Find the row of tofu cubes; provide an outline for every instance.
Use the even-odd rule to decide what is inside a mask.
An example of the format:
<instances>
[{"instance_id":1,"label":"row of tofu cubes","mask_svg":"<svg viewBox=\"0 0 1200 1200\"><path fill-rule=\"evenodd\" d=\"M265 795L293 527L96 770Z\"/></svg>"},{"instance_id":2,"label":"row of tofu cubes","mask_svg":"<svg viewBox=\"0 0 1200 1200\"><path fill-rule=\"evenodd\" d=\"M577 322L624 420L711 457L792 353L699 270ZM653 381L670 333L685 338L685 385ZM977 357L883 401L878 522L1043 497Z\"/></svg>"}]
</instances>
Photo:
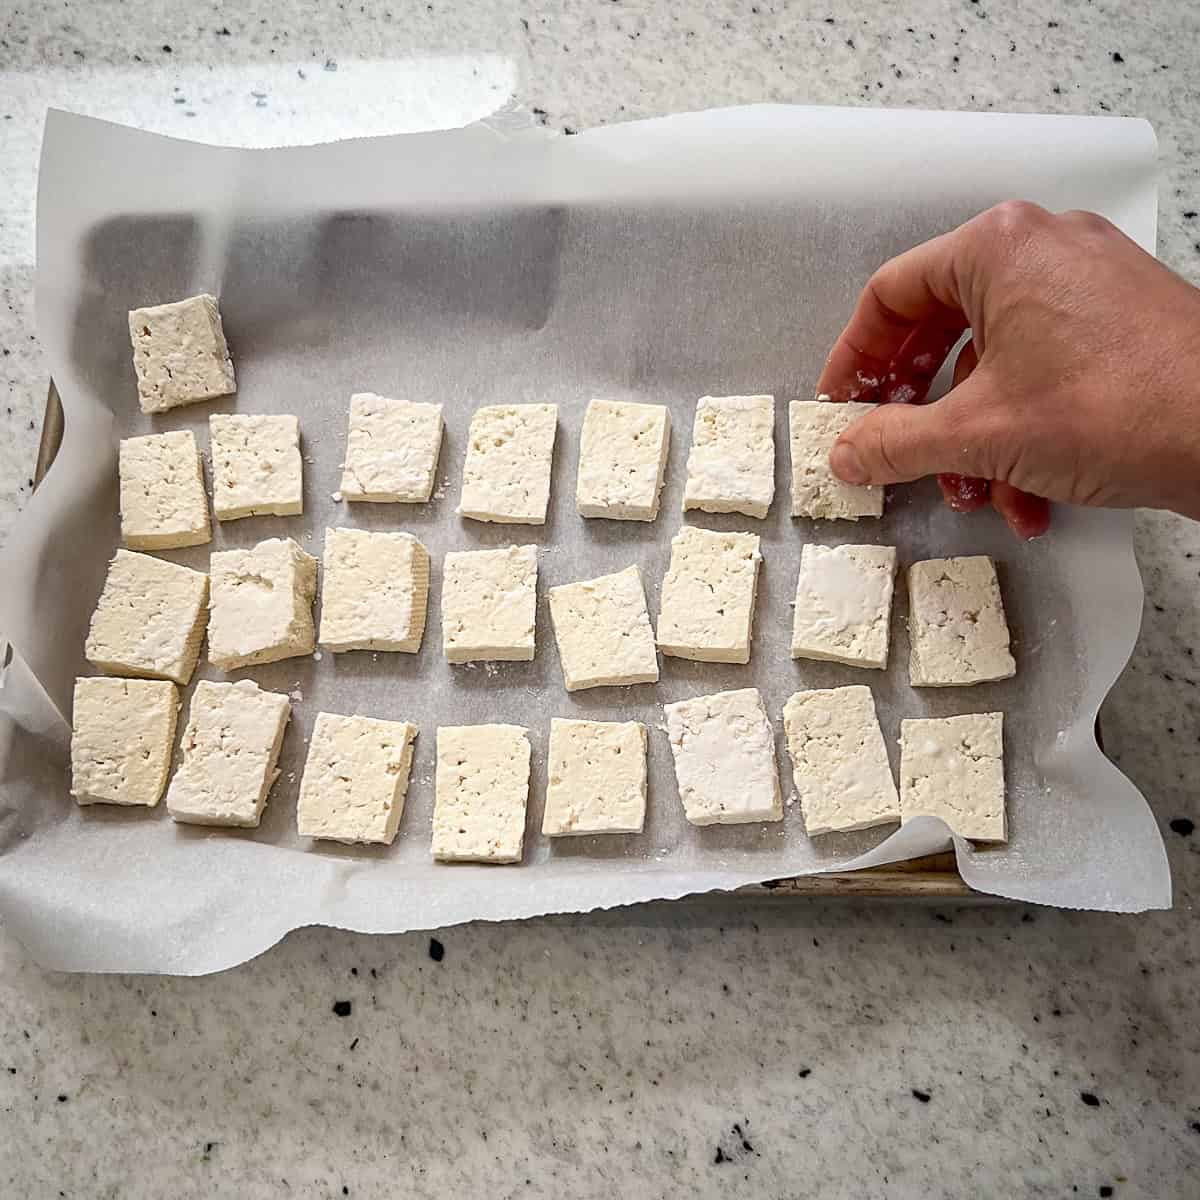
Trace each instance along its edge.
<instances>
[{"instance_id":1,"label":"row of tofu cubes","mask_svg":"<svg viewBox=\"0 0 1200 1200\"><path fill-rule=\"evenodd\" d=\"M901 721L899 791L895 785L870 688L851 687L796 692L783 708L784 730L808 836L873 827L928 815L940 817L960 836L1002 842L1006 835L1001 713ZM175 821L218 826L257 826L266 803L291 709L289 698L245 680L234 683L199 682L193 695L178 768L167 789L166 806ZM685 819L696 825L775 821L784 817L772 728L757 688L690 698L663 707ZM408 788L416 726L411 723L321 712L317 715L300 786L296 820L301 836L355 843L390 843L396 835ZM522 858L531 758L528 730L518 725L490 724L437 729L432 855L442 861L517 862ZM168 777L179 697L173 682L80 677L75 684L71 791L81 802L156 806ZM647 736L642 723L552 719L542 833L548 836L637 833L643 830L647 789Z\"/></svg>"},{"instance_id":2,"label":"row of tofu cubes","mask_svg":"<svg viewBox=\"0 0 1200 1200\"><path fill-rule=\"evenodd\" d=\"M410 533L335 528L326 530L320 630L315 629L312 609L317 589L317 560L291 539L269 539L253 547L212 553L209 574L122 548L113 558L89 631L84 654L95 667L108 674L167 679L186 686L193 674L207 625L209 662L225 671L313 653L317 642L331 651L371 650L416 653L424 637L430 576L429 554ZM567 690L658 682L658 653L691 660L736 663L749 662L760 550L758 535L684 526L675 537L662 587L657 636L651 627L640 570L635 564L610 575L549 588L550 612ZM958 686L1011 677L1015 666L994 563L985 556L920 561L909 567L910 680L916 686ZM808 546L802 551L793 622L792 656L880 669L887 665L896 549L882 546ZM442 642L449 662L531 660L535 653L538 547L527 545L445 554L442 587Z\"/></svg>"}]
</instances>

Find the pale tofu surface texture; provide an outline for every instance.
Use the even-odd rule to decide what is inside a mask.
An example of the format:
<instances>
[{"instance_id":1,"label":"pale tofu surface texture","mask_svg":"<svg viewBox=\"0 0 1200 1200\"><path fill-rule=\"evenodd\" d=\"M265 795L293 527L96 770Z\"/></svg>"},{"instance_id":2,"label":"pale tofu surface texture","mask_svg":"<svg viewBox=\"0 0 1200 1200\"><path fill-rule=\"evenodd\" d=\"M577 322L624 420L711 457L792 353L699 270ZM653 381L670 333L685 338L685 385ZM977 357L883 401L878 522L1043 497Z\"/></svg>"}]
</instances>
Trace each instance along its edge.
<instances>
[{"instance_id":1,"label":"pale tofu surface texture","mask_svg":"<svg viewBox=\"0 0 1200 1200\"><path fill-rule=\"evenodd\" d=\"M796 692L784 706L784 727L796 787L808 836L862 829L900 820L899 800L870 688L860 685L839 688Z\"/></svg>"},{"instance_id":2,"label":"pale tofu surface texture","mask_svg":"<svg viewBox=\"0 0 1200 1200\"><path fill-rule=\"evenodd\" d=\"M774 734L757 689L749 688L693 698L664 706L668 738L673 752L677 785L687 821L695 825L723 824L781 820L783 811L774 747Z\"/></svg>"},{"instance_id":3,"label":"pale tofu surface texture","mask_svg":"<svg viewBox=\"0 0 1200 1200\"><path fill-rule=\"evenodd\" d=\"M429 555L423 544L407 533L335 528L326 530L319 642L334 652L369 650L415 653L419 650L425 626L429 584Z\"/></svg>"},{"instance_id":4,"label":"pale tofu surface texture","mask_svg":"<svg viewBox=\"0 0 1200 1200\"><path fill-rule=\"evenodd\" d=\"M219 521L266 515L285 516L302 514L302 462L299 444L299 427L297 417L288 415L212 414L209 419L214 514Z\"/></svg>"},{"instance_id":5,"label":"pale tofu surface texture","mask_svg":"<svg viewBox=\"0 0 1200 1200\"><path fill-rule=\"evenodd\" d=\"M442 614L443 650L447 661L454 663L481 661L528 661L534 658L536 617L537 546L529 545L487 550L446 553L442 576Z\"/></svg>"},{"instance_id":6,"label":"pale tofu surface texture","mask_svg":"<svg viewBox=\"0 0 1200 1200\"><path fill-rule=\"evenodd\" d=\"M159 802L169 772L179 701L177 686L168 681L93 677L75 679L71 747L72 778L71 793L81 805L99 803L153 807Z\"/></svg>"},{"instance_id":7,"label":"pale tofu surface texture","mask_svg":"<svg viewBox=\"0 0 1200 1200\"><path fill-rule=\"evenodd\" d=\"M996 570L993 561L984 555L921 561L908 568L910 652L910 683L916 687L964 686L1012 677L1016 671Z\"/></svg>"},{"instance_id":8,"label":"pale tofu surface texture","mask_svg":"<svg viewBox=\"0 0 1200 1200\"><path fill-rule=\"evenodd\" d=\"M790 443L792 476L792 515L820 519L857 519L882 516L884 495L882 487L850 485L834 475L829 464L830 453L838 437L853 423L874 409L875 405L858 402L836 403L826 400L791 402L789 406Z\"/></svg>"},{"instance_id":9,"label":"pale tofu surface texture","mask_svg":"<svg viewBox=\"0 0 1200 1200\"><path fill-rule=\"evenodd\" d=\"M640 722L604 722L552 718L551 723L547 769L548 778L541 833L550 837L613 833L640 833L644 824L647 786L646 729Z\"/></svg>"},{"instance_id":10,"label":"pale tofu surface texture","mask_svg":"<svg viewBox=\"0 0 1200 1200\"><path fill-rule=\"evenodd\" d=\"M685 525L673 539L670 564L662 585L657 644L665 655L700 661L740 663L749 662L758 571L761 561L758 534L717 532Z\"/></svg>"},{"instance_id":11,"label":"pale tofu surface texture","mask_svg":"<svg viewBox=\"0 0 1200 1200\"><path fill-rule=\"evenodd\" d=\"M278 775L276 764L290 712L288 696L262 690L249 679L226 684L201 679L194 690L181 743L181 762L167 790L166 804L170 815L178 822L224 826L257 827L269 791Z\"/></svg>"},{"instance_id":12,"label":"pale tofu surface texture","mask_svg":"<svg viewBox=\"0 0 1200 1200\"><path fill-rule=\"evenodd\" d=\"M878 669L887 668L891 614L897 553L895 547L842 545L829 548L810 543L803 547L794 607L792 657L837 662L847 665Z\"/></svg>"},{"instance_id":13,"label":"pale tofu surface texture","mask_svg":"<svg viewBox=\"0 0 1200 1200\"><path fill-rule=\"evenodd\" d=\"M128 317L140 407L144 413L152 413L233 393L236 388L234 369L224 335L217 300L211 295L204 294L179 301L130 311Z\"/></svg>"},{"instance_id":14,"label":"pale tofu surface texture","mask_svg":"<svg viewBox=\"0 0 1200 1200\"><path fill-rule=\"evenodd\" d=\"M577 509L583 517L649 521L656 519L669 448L670 414L666 406L595 399L589 403L582 426L576 494Z\"/></svg>"},{"instance_id":15,"label":"pale tofu surface texture","mask_svg":"<svg viewBox=\"0 0 1200 1200\"><path fill-rule=\"evenodd\" d=\"M957 834L973 841L1004 842L1007 838L1003 752L1003 713L980 713L937 719L913 719L901 721L901 778L900 809L904 823L924 814L939 817Z\"/></svg>"},{"instance_id":16,"label":"pale tofu surface texture","mask_svg":"<svg viewBox=\"0 0 1200 1200\"><path fill-rule=\"evenodd\" d=\"M740 513L759 518L767 516L774 492L774 397L769 395L703 397L698 401L694 420L692 444L688 457L683 503L683 510L696 509L712 513Z\"/></svg>"},{"instance_id":17,"label":"pale tofu surface texture","mask_svg":"<svg viewBox=\"0 0 1200 1200\"><path fill-rule=\"evenodd\" d=\"M521 861L529 785L530 747L527 730L514 725L488 724L438 728L432 843L433 859L441 861L512 863Z\"/></svg>"},{"instance_id":18,"label":"pale tofu surface texture","mask_svg":"<svg viewBox=\"0 0 1200 1200\"><path fill-rule=\"evenodd\" d=\"M439 404L389 398L371 393L358 393L351 396L347 445L340 485L341 496L349 501L418 503L429 501L432 494L443 432L443 407Z\"/></svg>"},{"instance_id":19,"label":"pale tofu surface texture","mask_svg":"<svg viewBox=\"0 0 1200 1200\"><path fill-rule=\"evenodd\" d=\"M654 636L648 616L639 567L635 565L606 576L549 589L550 610L567 692L605 685L625 685L658 681L658 666Z\"/></svg>"},{"instance_id":20,"label":"pale tofu surface texture","mask_svg":"<svg viewBox=\"0 0 1200 1200\"><path fill-rule=\"evenodd\" d=\"M297 810L298 831L301 836L350 843L392 843L401 819L409 781L416 726L411 723L319 712L314 725L300 787Z\"/></svg>"},{"instance_id":21,"label":"pale tofu surface texture","mask_svg":"<svg viewBox=\"0 0 1200 1200\"><path fill-rule=\"evenodd\" d=\"M551 404L520 404L482 407L475 412L470 424L459 512L464 516L487 522L527 524L544 524L548 507L558 406Z\"/></svg>"},{"instance_id":22,"label":"pale tofu surface texture","mask_svg":"<svg viewBox=\"0 0 1200 1200\"><path fill-rule=\"evenodd\" d=\"M193 433L189 429L124 439L119 444L120 509L122 541L131 549L156 550L187 547L207 543L211 537L207 496L204 487L200 458Z\"/></svg>"},{"instance_id":23,"label":"pale tofu surface texture","mask_svg":"<svg viewBox=\"0 0 1200 1200\"><path fill-rule=\"evenodd\" d=\"M85 646L85 658L99 670L114 675L168 679L184 687L190 680L199 655L206 623L209 575L153 556L119 549L110 563L105 583L92 619Z\"/></svg>"},{"instance_id":24,"label":"pale tofu surface texture","mask_svg":"<svg viewBox=\"0 0 1200 1200\"><path fill-rule=\"evenodd\" d=\"M272 539L260 542L252 548L213 552L210 557L211 584L208 653L209 661L224 671L311 654L315 645L312 607L316 589L317 560L291 539Z\"/></svg>"}]
</instances>

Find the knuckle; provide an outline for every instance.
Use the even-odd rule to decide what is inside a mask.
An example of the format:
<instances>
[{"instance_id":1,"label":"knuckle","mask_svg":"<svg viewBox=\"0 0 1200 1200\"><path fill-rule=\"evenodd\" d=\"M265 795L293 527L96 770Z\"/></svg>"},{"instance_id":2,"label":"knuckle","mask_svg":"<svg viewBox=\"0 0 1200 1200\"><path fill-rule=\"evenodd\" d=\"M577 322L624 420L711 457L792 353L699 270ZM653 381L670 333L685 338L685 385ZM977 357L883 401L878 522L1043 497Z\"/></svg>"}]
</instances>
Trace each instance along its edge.
<instances>
[{"instance_id":1,"label":"knuckle","mask_svg":"<svg viewBox=\"0 0 1200 1200\"><path fill-rule=\"evenodd\" d=\"M1070 210L1060 215L1059 220L1069 227L1084 234L1096 236L1109 234L1114 228L1110 221L1097 213L1085 210Z\"/></svg>"},{"instance_id":2,"label":"knuckle","mask_svg":"<svg viewBox=\"0 0 1200 1200\"><path fill-rule=\"evenodd\" d=\"M1023 237L1028 235L1029 231L1042 225L1048 215L1045 209L1034 203L1023 200L1008 200L994 206L983 214L986 223L997 233L1010 237Z\"/></svg>"}]
</instances>

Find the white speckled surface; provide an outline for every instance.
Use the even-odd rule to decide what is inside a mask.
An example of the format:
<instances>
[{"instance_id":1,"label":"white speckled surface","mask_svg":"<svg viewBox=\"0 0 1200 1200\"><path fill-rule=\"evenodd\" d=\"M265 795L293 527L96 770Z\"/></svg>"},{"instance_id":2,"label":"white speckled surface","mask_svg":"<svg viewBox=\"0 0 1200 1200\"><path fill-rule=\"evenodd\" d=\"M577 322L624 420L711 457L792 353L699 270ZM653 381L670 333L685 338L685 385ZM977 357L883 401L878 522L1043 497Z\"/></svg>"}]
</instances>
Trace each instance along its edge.
<instances>
[{"instance_id":1,"label":"white speckled surface","mask_svg":"<svg viewBox=\"0 0 1200 1200\"><path fill-rule=\"evenodd\" d=\"M1106 709L1106 742L1161 817L1176 878L1176 911L1134 919L1006 909L701 902L577 920L446 930L439 962L426 935L376 939L309 929L237 971L199 981L45 974L0 930L0 1195L26 1197L571 1195L958 1197L967 1195L1169 1197L1194 1196L1200 1156L1197 894L1200 835L1173 832L1170 821L1197 820L1200 534L1182 520L1146 514L1137 529L1149 597L1142 641ZM1157 125L1162 155L1160 253L1175 268L1200 281L1200 15L1173 0L864 4L709 3L689 9L648 0L401 4L75 4L52 0L0 14L0 351L0 538L27 497L46 382L31 315L32 207L41 113L49 102L200 139L257 143L465 122L513 92L551 124L571 127L754 99L1143 115Z\"/></svg>"}]
</instances>

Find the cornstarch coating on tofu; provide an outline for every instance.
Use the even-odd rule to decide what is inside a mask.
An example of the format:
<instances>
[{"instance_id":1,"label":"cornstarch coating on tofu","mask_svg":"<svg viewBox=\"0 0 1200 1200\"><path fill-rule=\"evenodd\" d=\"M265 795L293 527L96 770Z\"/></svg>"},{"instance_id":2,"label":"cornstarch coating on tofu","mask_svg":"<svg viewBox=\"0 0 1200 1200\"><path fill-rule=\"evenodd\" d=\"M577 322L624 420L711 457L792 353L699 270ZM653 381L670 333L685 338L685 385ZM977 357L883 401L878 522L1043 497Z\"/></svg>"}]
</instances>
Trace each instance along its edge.
<instances>
[{"instance_id":1,"label":"cornstarch coating on tofu","mask_svg":"<svg viewBox=\"0 0 1200 1200\"><path fill-rule=\"evenodd\" d=\"M790 442L792 473L792 515L818 519L857 519L882 516L884 495L882 487L850 485L834 475L829 463L830 453L838 437L853 423L874 409L875 405L858 402L835 403L821 398L814 401L792 401L789 405Z\"/></svg>"},{"instance_id":2,"label":"cornstarch coating on tofu","mask_svg":"<svg viewBox=\"0 0 1200 1200\"><path fill-rule=\"evenodd\" d=\"M212 414L209 419L214 513L219 522L263 515L285 516L302 514L302 465L297 417L290 415Z\"/></svg>"},{"instance_id":3,"label":"cornstarch coating on tofu","mask_svg":"<svg viewBox=\"0 0 1200 1200\"><path fill-rule=\"evenodd\" d=\"M692 445L688 455L683 510L696 509L712 513L740 513L761 519L767 515L774 494L774 397L769 395L704 397L698 401L694 422Z\"/></svg>"},{"instance_id":4,"label":"cornstarch coating on tofu","mask_svg":"<svg viewBox=\"0 0 1200 1200\"><path fill-rule=\"evenodd\" d=\"M187 547L207 543L211 538L207 496L205 492L199 454L192 431L186 430L122 439L119 444L120 507L122 540L130 549L157 550Z\"/></svg>"},{"instance_id":5,"label":"cornstarch coating on tofu","mask_svg":"<svg viewBox=\"0 0 1200 1200\"><path fill-rule=\"evenodd\" d=\"M641 833L644 823L647 785L646 730L640 722L605 722L552 718L547 767L548 778L542 827L543 834L550 837L614 833Z\"/></svg>"},{"instance_id":6,"label":"cornstarch coating on tofu","mask_svg":"<svg viewBox=\"0 0 1200 1200\"><path fill-rule=\"evenodd\" d=\"M396 399L369 393L358 393L351 396L346 456L339 489L343 498L349 501L418 503L427 502L432 495L443 432L443 405Z\"/></svg>"},{"instance_id":7,"label":"cornstarch coating on tofu","mask_svg":"<svg viewBox=\"0 0 1200 1200\"><path fill-rule=\"evenodd\" d=\"M537 546L529 545L498 549L446 553L443 564L442 605L443 651L448 662L501 661L531 661L535 653Z\"/></svg>"},{"instance_id":8,"label":"cornstarch coating on tofu","mask_svg":"<svg viewBox=\"0 0 1200 1200\"><path fill-rule=\"evenodd\" d=\"M153 413L230 394L236 390L234 369L224 334L217 301L212 295L203 294L176 302L132 310L128 316L140 407L144 413Z\"/></svg>"},{"instance_id":9,"label":"cornstarch coating on tofu","mask_svg":"<svg viewBox=\"0 0 1200 1200\"><path fill-rule=\"evenodd\" d=\"M652 521L657 517L669 447L670 415L665 406L595 399L589 403L582 427L576 494L577 509L583 517Z\"/></svg>"},{"instance_id":10,"label":"cornstarch coating on tofu","mask_svg":"<svg viewBox=\"0 0 1200 1200\"><path fill-rule=\"evenodd\" d=\"M470 425L459 512L467 517L486 522L526 524L544 524L548 507L558 406L551 404L485 406L474 413Z\"/></svg>"}]
</instances>

